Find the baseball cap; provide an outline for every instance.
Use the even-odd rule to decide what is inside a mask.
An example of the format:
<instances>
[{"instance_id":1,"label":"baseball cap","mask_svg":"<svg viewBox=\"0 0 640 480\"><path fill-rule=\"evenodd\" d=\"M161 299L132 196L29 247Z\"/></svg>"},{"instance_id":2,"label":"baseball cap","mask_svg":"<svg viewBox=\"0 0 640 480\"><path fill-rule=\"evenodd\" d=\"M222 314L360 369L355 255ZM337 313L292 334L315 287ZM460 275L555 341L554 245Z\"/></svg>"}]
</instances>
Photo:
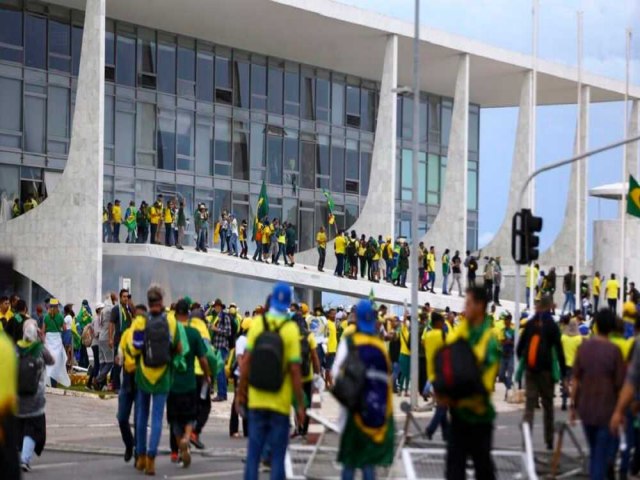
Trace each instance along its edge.
<instances>
[{"instance_id":1,"label":"baseball cap","mask_svg":"<svg viewBox=\"0 0 640 480\"><path fill-rule=\"evenodd\" d=\"M59 300L55 298L51 298L49 302L49 305L52 306L58 306L60 305Z\"/></svg>"},{"instance_id":2,"label":"baseball cap","mask_svg":"<svg viewBox=\"0 0 640 480\"><path fill-rule=\"evenodd\" d=\"M356 305L355 309L357 326L359 331L370 334L375 333L376 322L377 318L371 301L367 300L362 300Z\"/></svg>"},{"instance_id":3,"label":"baseball cap","mask_svg":"<svg viewBox=\"0 0 640 480\"><path fill-rule=\"evenodd\" d=\"M271 302L270 304L271 308L279 312L283 313L288 311L291 300L291 287L287 283L283 282L277 282L274 287L271 298Z\"/></svg>"}]
</instances>

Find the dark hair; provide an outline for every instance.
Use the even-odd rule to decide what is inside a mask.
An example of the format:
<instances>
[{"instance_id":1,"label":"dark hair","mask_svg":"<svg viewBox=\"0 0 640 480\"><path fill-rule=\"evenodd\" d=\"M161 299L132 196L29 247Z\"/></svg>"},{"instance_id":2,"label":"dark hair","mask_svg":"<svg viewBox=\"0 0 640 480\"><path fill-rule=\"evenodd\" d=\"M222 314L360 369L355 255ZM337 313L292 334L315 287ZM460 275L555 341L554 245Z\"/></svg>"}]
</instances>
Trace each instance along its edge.
<instances>
[{"instance_id":1,"label":"dark hair","mask_svg":"<svg viewBox=\"0 0 640 480\"><path fill-rule=\"evenodd\" d=\"M181 299L176 303L175 308L175 314L178 315L188 315L189 313L189 306L188 302L183 299Z\"/></svg>"},{"instance_id":2,"label":"dark hair","mask_svg":"<svg viewBox=\"0 0 640 480\"><path fill-rule=\"evenodd\" d=\"M487 294L486 288L479 286L474 286L467 288L466 293L469 296L476 302L478 302L484 305L485 311L489 301Z\"/></svg>"},{"instance_id":3,"label":"dark hair","mask_svg":"<svg viewBox=\"0 0 640 480\"><path fill-rule=\"evenodd\" d=\"M70 304L66 304L63 309L63 311L65 316L68 315L75 316L74 311L73 313L72 305Z\"/></svg>"},{"instance_id":4,"label":"dark hair","mask_svg":"<svg viewBox=\"0 0 640 480\"><path fill-rule=\"evenodd\" d=\"M444 318L441 314L437 312L433 312L431 315L431 321L432 325L437 323L441 323L444 322Z\"/></svg>"},{"instance_id":5,"label":"dark hair","mask_svg":"<svg viewBox=\"0 0 640 480\"><path fill-rule=\"evenodd\" d=\"M137 310L141 310L145 312L147 312L147 307L143 304L139 304L135 306L136 311Z\"/></svg>"},{"instance_id":6,"label":"dark hair","mask_svg":"<svg viewBox=\"0 0 640 480\"><path fill-rule=\"evenodd\" d=\"M16 312L22 312L27 311L27 306L25 301L21 299L19 299L16 303L15 308Z\"/></svg>"},{"instance_id":7,"label":"dark hair","mask_svg":"<svg viewBox=\"0 0 640 480\"><path fill-rule=\"evenodd\" d=\"M9 301L9 297L5 296L0 296L0 303L2 303L6 301Z\"/></svg>"},{"instance_id":8,"label":"dark hair","mask_svg":"<svg viewBox=\"0 0 640 480\"><path fill-rule=\"evenodd\" d=\"M147 292L147 299L149 304L161 302L163 301L164 293L162 289L159 285L152 285Z\"/></svg>"},{"instance_id":9,"label":"dark hair","mask_svg":"<svg viewBox=\"0 0 640 480\"><path fill-rule=\"evenodd\" d=\"M597 328L598 334L605 336L609 334L616 329L616 315L612 310L608 309L602 309L595 313L594 318L594 322Z\"/></svg>"},{"instance_id":10,"label":"dark hair","mask_svg":"<svg viewBox=\"0 0 640 480\"><path fill-rule=\"evenodd\" d=\"M119 298L121 298L123 293L129 293L129 290L124 288L119 291Z\"/></svg>"}]
</instances>

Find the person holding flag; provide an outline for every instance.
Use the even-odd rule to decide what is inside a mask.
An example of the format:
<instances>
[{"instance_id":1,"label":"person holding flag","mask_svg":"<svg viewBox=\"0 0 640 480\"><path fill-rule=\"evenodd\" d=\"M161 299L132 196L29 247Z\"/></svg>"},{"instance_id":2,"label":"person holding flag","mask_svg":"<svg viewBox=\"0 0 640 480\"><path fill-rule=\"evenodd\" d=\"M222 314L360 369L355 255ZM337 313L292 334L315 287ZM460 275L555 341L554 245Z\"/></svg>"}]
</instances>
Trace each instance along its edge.
<instances>
[{"instance_id":1,"label":"person holding flag","mask_svg":"<svg viewBox=\"0 0 640 480\"><path fill-rule=\"evenodd\" d=\"M328 215L328 224L331 225L335 225L335 217L333 213L333 212L335 208L335 204L333 199L329 191L325 189L323 189L323 194L325 197L327 201Z\"/></svg>"},{"instance_id":2,"label":"person holding flag","mask_svg":"<svg viewBox=\"0 0 640 480\"><path fill-rule=\"evenodd\" d=\"M128 232L127 236L126 243L137 243L137 209L135 206L135 201L131 200L125 214L125 226Z\"/></svg>"},{"instance_id":3,"label":"person holding flag","mask_svg":"<svg viewBox=\"0 0 640 480\"><path fill-rule=\"evenodd\" d=\"M269 203L267 194L266 183L263 181L256 208L256 214L254 219L253 234L253 239L256 244L256 249L252 260L262 262L262 253L263 249L262 244L262 232L263 226L260 220L268 217L269 209Z\"/></svg>"}]
</instances>

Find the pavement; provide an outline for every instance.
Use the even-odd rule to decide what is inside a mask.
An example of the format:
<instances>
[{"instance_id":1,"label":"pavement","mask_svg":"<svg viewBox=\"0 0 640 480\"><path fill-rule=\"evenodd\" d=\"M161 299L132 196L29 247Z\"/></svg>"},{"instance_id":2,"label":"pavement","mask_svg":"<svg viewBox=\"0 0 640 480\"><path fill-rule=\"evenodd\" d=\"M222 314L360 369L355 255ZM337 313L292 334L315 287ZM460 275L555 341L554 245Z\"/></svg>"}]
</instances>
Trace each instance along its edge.
<instances>
[{"instance_id":1,"label":"pavement","mask_svg":"<svg viewBox=\"0 0 640 480\"><path fill-rule=\"evenodd\" d=\"M54 389L47 393L47 444L42 456L32 461L33 471L24 478L51 479L64 478L68 480L91 478L97 474L102 479L128 479L139 475L134 469L132 463L127 464L122 460L123 448L116 420L117 401L115 397L102 398L93 394L78 395L68 392L64 395ZM193 449L193 461L189 469L182 469L169 462L169 434L166 424L163 431L159 455L156 462L156 475L166 479L242 479L246 446L246 440L230 438L228 432L229 413L231 408L231 397L227 402L213 403L210 418L201 438L207 449L200 451ZM521 421L523 406L504 402L504 390L502 385L497 385L494 401L498 412L494 440L494 449L520 449L522 442L519 426ZM336 422L340 408L330 394L326 393L321 396L321 414L330 421ZM538 450L543 450L541 419L541 411L537 411L534 432L534 447ZM405 416L400 409L400 404L409 398L394 396L397 429L403 428ZM432 411L419 411L414 414L419 424L425 426L432 415ZM562 421L567 417L557 408L555 421ZM433 446L442 446L441 438L434 438ZM577 435L584 446L581 430ZM265 472L262 477L269 478Z\"/></svg>"}]
</instances>

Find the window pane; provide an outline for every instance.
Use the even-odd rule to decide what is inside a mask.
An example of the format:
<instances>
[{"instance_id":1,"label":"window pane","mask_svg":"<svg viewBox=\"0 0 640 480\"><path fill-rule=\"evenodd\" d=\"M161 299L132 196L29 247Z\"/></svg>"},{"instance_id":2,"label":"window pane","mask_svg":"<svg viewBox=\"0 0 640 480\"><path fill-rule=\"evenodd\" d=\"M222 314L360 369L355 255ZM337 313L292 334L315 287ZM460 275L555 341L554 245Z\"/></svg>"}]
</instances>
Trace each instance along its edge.
<instances>
[{"instance_id":1,"label":"window pane","mask_svg":"<svg viewBox=\"0 0 640 480\"><path fill-rule=\"evenodd\" d=\"M193 156L194 146L193 116L193 112L183 111L178 111L177 124L177 151L179 155Z\"/></svg>"},{"instance_id":2,"label":"window pane","mask_svg":"<svg viewBox=\"0 0 640 480\"><path fill-rule=\"evenodd\" d=\"M37 68L46 68L46 19L27 14L25 18L25 62L26 66Z\"/></svg>"},{"instance_id":3,"label":"window pane","mask_svg":"<svg viewBox=\"0 0 640 480\"><path fill-rule=\"evenodd\" d=\"M54 20L49 20L49 52L66 56L70 56L70 28L68 24L64 24Z\"/></svg>"},{"instance_id":4,"label":"window pane","mask_svg":"<svg viewBox=\"0 0 640 480\"><path fill-rule=\"evenodd\" d=\"M330 89L330 84L328 80L319 78L316 81L316 119L322 121L329 122L329 111Z\"/></svg>"},{"instance_id":5,"label":"window pane","mask_svg":"<svg viewBox=\"0 0 640 480\"><path fill-rule=\"evenodd\" d=\"M235 89L234 94L235 98L234 103L237 106L244 108L250 108L250 95L249 91L250 79L250 66L248 62L234 61L234 77Z\"/></svg>"},{"instance_id":6,"label":"window pane","mask_svg":"<svg viewBox=\"0 0 640 480\"><path fill-rule=\"evenodd\" d=\"M354 86L347 86L347 113L353 115L360 116L360 95L359 88Z\"/></svg>"},{"instance_id":7,"label":"window pane","mask_svg":"<svg viewBox=\"0 0 640 480\"><path fill-rule=\"evenodd\" d=\"M252 99L251 108L263 110L266 109L266 67L261 65L251 64L251 87Z\"/></svg>"},{"instance_id":8,"label":"window pane","mask_svg":"<svg viewBox=\"0 0 640 480\"><path fill-rule=\"evenodd\" d=\"M433 204L439 204L440 182L440 163L438 155L428 155L428 162L427 184L428 196L428 203Z\"/></svg>"},{"instance_id":9,"label":"window pane","mask_svg":"<svg viewBox=\"0 0 640 480\"><path fill-rule=\"evenodd\" d=\"M373 131L375 104L375 93L376 92L362 88L361 93L361 129L368 131Z\"/></svg>"},{"instance_id":10,"label":"window pane","mask_svg":"<svg viewBox=\"0 0 640 480\"><path fill-rule=\"evenodd\" d=\"M65 88L55 87L49 87L48 98L48 136L68 138L69 134L69 90Z\"/></svg>"},{"instance_id":11,"label":"window pane","mask_svg":"<svg viewBox=\"0 0 640 480\"><path fill-rule=\"evenodd\" d=\"M359 180L359 155L357 150L351 149L347 149L346 154L346 178L353 180Z\"/></svg>"},{"instance_id":12,"label":"window pane","mask_svg":"<svg viewBox=\"0 0 640 480\"><path fill-rule=\"evenodd\" d=\"M302 81L301 100L300 100L302 107L301 117L305 119L315 119L314 112L315 83L313 78L309 76L303 76Z\"/></svg>"},{"instance_id":13,"label":"window pane","mask_svg":"<svg viewBox=\"0 0 640 480\"><path fill-rule=\"evenodd\" d=\"M158 81L157 79L158 90L163 92L175 94L176 90L176 49L175 45L171 45L160 43L158 50Z\"/></svg>"},{"instance_id":14,"label":"window pane","mask_svg":"<svg viewBox=\"0 0 640 480\"><path fill-rule=\"evenodd\" d=\"M19 167L4 165L0 165L0 199L5 195L7 199L11 200L18 197L20 193L19 189L20 185L20 171Z\"/></svg>"},{"instance_id":15,"label":"window pane","mask_svg":"<svg viewBox=\"0 0 640 480\"><path fill-rule=\"evenodd\" d=\"M312 248L315 239L314 212L312 211L301 210L300 213L299 244L299 250L302 251Z\"/></svg>"},{"instance_id":16,"label":"window pane","mask_svg":"<svg viewBox=\"0 0 640 480\"><path fill-rule=\"evenodd\" d=\"M15 132L22 132L22 82L19 80L0 77L0 130L7 130Z\"/></svg>"},{"instance_id":17,"label":"window pane","mask_svg":"<svg viewBox=\"0 0 640 480\"><path fill-rule=\"evenodd\" d=\"M468 177L467 206L468 210L477 210L478 203L477 188L477 180L478 172L474 170L468 170Z\"/></svg>"},{"instance_id":18,"label":"window pane","mask_svg":"<svg viewBox=\"0 0 640 480\"><path fill-rule=\"evenodd\" d=\"M333 146L331 149L332 154L331 163L331 190L335 192L344 192L344 188L345 180L344 147L338 146Z\"/></svg>"},{"instance_id":19,"label":"window pane","mask_svg":"<svg viewBox=\"0 0 640 480\"><path fill-rule=\"evenodd\" d=\"M469 114L469 135L468 146L469 150L474 152L478 152L479 146L479 121L480 123L479 114L477 111L471 111Z\"/></svg>"},{"instance_id":20,"label":"window pane","mask_svg":"<svg viewBox=\"0 0 640 480\"><path fill-rule=\"evenodd\" d=\"M151 151L155 151L156 121L156 110L155 105L146 103L137 103L137 150Z\"/></svg>"},{"instance_id":21,"label":"window pane","mask_svg":"<svg viewBox=\"0 0 640 480\"><path fill-rule=\"evenodd\" d=\"M113 23L109 24L108 20L107 22L105 36L105 65L115 65L115 35L113 31Z\"/></svg>"},{"instance_id":22,"label":"window pane","mask_svg":"<svg viewBox=\"0 0 640 480\"><path fill-rule=\"evenodd\" d=\"M250 170L249 163L249 151L248 134L243 131L234 130L233 166L233 177L236 179L245 180L249 180L249 174Z\"/></svg>"},{"instance_id":23,"label":"window pane","mask_svg":"<svg viewBox=\"0 0 640 480\"><path fill-rule=\"evenodd\" d=\"M193 49L182 46L178 46L178 78L191 81L195 81L195 53Z\"/></svg>"},{"instance_id":24,"label":"window pane","mask_svg":"<svg viewBox=\"0 0 640 480\"><path fill-rule=\"evenodd\" d=\"M0 8L0 43L21 47L23 42L23 28L22 12L8 9ZM22 49L0 46L0 59L22 63Z\"/></svg>"},{"instance_id":25,"label":"window pane","mask_svg":"<svg viewBox=\"0 0 640 480\"><path fill-rule=\"evenodd\" d=\"M211 175L211 150L213 138L212 135L213 131L211 125L197 125L196 142L196 173L202 175Z\"/></svg>"},{"instance_id":26,"label":"window pane","mask_svg":"<svg viewBox=\"0 0 640 480\"><path fill-rule=\"evenodd\" d=\"M197 98L200 100L211 102L213 101L213 55L208 53L199 52L197 56Z\"/></svg>"},{"instance_id":27,"label":"window pane","mask_svg":"<svg viewBox=\"0 0 640 480\"><path fill-rule=\"evenodd\" d=\"M133 113L121 111L116 111L116 156L115 163L125 165L134 165L134 136L135 126Z\"/></svg>"},{"instance_id":28,"label":"window pane","mask_svg":"<svg viewBox=\"0 0 640 480\"><path fill-rule=\"evenodd\" d=\"M324 140L323 144L318 144L317 167L317 174L321 175L330 176L330 169L329 146Z\"/></svg>"},{"instance_id":29,"label":"window pane","mask_svg":"<svg viewBox=\"0 0 640 480\"><path fill-rule=\"evenodd\" d=\"M418 202L423 204L427 202L427 167L424 151L419 153L418 176Z\"/></svg>"},{"instance_id":30,"label":"window pane","mask_svg":"<svg viewBox=\"0 0 640 480\"><path fill-rule=\"evenodd\" d=\"M426 100L421 100L420 104L419 117L420 115L419 122L419 139L422 144L428 141L427 131L428 129L428 105Z\"/></svg>"},{"instance_id":31,"label":"window pane","mask_svg":"<svg viewBox=\"0 0 640 480\"><path fill-rule=\"evenodd\" d=\"M431 96L429 98L429 113L428 117L429 129L429 142L436 144L440 141L441 122L440 111L440 98Z\"/></svg>"},{"instance_id":32,"label":"window pane","mask_svg":"<svg viewBox=\"0 0 640 480\"><path fill-rule=\"evenodd\" d=\"M316 145L310 142L302 142L301 143L301 188L315 188L315 159Z\"/></svg>"},{"instance_id":33,"label":"window pane","mask_svg":"<svg viewBox=\"0 0 640 480\"><path fill-rule=\"evenodd\" d=\"M300 86L298 73L292 72L285 72L285 89L284 93L285 97L285 114L293 115L297 116L299 113L299 100Z\"/></svg>"},{"instance_id":34,"label":"window pane","mask_svg":"<svg viewBox=\"0 0 640 480\"><path fill-rule=\"evenodd\" d=\"M123 85L134 86L135 84L135 39L118 34L117 39L116 73L116 82Z\"/></svg>"},{"instance_id":35,"label":"window pane","mask_svg":"<svg viewBox=\"0 0 640 480\"><path fill-rule=\"evenodd\" d=\"M406 139L412 139L413 129L413 98L406 96L403 97L402 118L402 137Z\"/></svg>"},{"instance_id":36,"label":"window pane","mask_svg":"<svg viewBox=\"0 0 640 480\"><path fill-rule=\"evenodd\" d=\"M225 89L230 90L232 85L231 81L229 63L229 59L222 57L217 56L215 61L216 67L215 74L216 84L216 88L221 88Z\"/></svg>"},{"instance_id":37,"label":"window pane","mask_svg":"<svg viewBox=\"0 0 640 480\"><path fill-rule=\"evenodd\" d=\"M104 117L104 145L114 145L114 96L105 96Z\"/></svg>"},{"instance_id":38,"label":"window pane","mask_svg":"<svg viewBox=\"0 0 640 480\"><path fill-rule=\"evenodd\" d=\"M360 195L367 195L368 193L370 175L371 157L371 153L367 152L361 152L360 156L361 166L361 172Z\"/></svg>"},{"instance_id":39,"label":"window pane","mask_svg":"<svg viewBox=\"0 0 640 480\"><path fill-rule=\"evenodd\" d=\"M72 28L72 74L76 77L79 73L79 69L81 50L82 43L83 29L81 26L75 26L75 24Z\"/></svg>"},{"instance_id":40,"label":"window pane","mask_svg":"<svg viewBox=\"0 0 640 480\"><path fill-rule=\"evenodd\" d=\"M401 167L401 200L411 200L412 178L412 151L407 149L403 149L401 159L402 160Z\"/></svg>"},{"instance_id":41,"label":"window pane","mask_svg":"<svg viewBox=\"0 0 640 480\"><path fill-rule=\"evenodd\" d=\"M231 162L231 135L230 120L225 118L217 117L215 120L215 126L214 133L215 137L214 141L215 143L214 158L216 161Z\"/></svg>"},{"instance_id":42,"label":"window pane","mask_svg":"<svg viewBox=\"0 0 640 480\"><path fill-rule=\"evenodd\" d=\"M268 182L273 184L280 185L282 184L282 173L283 169L282 164L282 137L269 135L268 134L267 149Z\"/></svg>"},{"instance_id":43,"label":"window pane","mask_svg":"<svg viewBox=\"0 0 640 480\"><path fill-rule=\"evenodd\" d=\"M450 100L443 100L442 107L442 120L441 143L444 146L448 146L451 126L452 116L452 104Z\"/></svg>"},{"instance_id":44,"label":"window pane","mask_svg":"<svg viewBox=\"0 0 640 480\"><path fill-rule=\"evenodd\" d=\"M29 152L44 153L45 127L45 99L32 96L25 96L25 126L24 137L25 150Z\"/></svg>"},{"instance_id":45,"label":"window pane","mask_svg":"<svg viewBox=\"0 0 640 480\"><path fill-rule=\"evenodd\" d=\"M223 210L229 212L231 208L231 192L229 191L215 189L214 200L213 221L217 221L221 214Z\"/></svg>"},{"instance_id":46,"label":"window pane","mask_svg":"<svg viewBox=\"0 0 640 480\"><path fill-rule=\"evenodd\" d=\"M332 88L332 123L335 125L344 125L344 111L345 107L344 103L345 89L344 85L341 83L334 82Z\"/></svg>"},{"instance_id":47,"label":"window pane","mask_svg":"<svg viewBox=\"0 0 640 480\"><path fill-rule=\"evenodd\" d=\"M284 142L284 166L285 170L294 171L298 171L299 167L298 162L298 139L285 137Z\"/></svg>"},{"instance_id":48,"label":"window pane","mask_svg":"<svg viewBox=\"0 0 640 480\"><path fill-rule=\"evenodd\" d=\"M250 151L250 162L251 168L260 168L265 166L265 140L264 125L262 124L253 123L251 126Z\"/></svg>"},{"instance_id":49,"label":"window pane","mask_svg":"<svg viewBox=\"0 0 640 480\"><path fill-rule=\"evenodd\" d=\"M159 118L158 143L158 168L169 170L175 170L175 114L172 112L168 112Z\"/></svg>"},{"instance_id":50,"label":"window pane","mask_svg":"<svg viewBox=\"0 0 640 480\"><path fill-rule=\"evenodd\" d=\"M138 56L139 68L141 72L155 74L156 72L156 48L155 33L152 31L144 29L139 29L138 32L140 38L138 38Z\"/></svg>"},{"instance_id":51,"label":"window pane","mask_svg":"<svg viewBox=\"0 0 640 480\"><path fill-rule=\"evenodd\" d=\"M268 110L273 113L282 114L283 110L283 71L277 68L269 68L268 89Z\"/></svg>"}]
</instances>

